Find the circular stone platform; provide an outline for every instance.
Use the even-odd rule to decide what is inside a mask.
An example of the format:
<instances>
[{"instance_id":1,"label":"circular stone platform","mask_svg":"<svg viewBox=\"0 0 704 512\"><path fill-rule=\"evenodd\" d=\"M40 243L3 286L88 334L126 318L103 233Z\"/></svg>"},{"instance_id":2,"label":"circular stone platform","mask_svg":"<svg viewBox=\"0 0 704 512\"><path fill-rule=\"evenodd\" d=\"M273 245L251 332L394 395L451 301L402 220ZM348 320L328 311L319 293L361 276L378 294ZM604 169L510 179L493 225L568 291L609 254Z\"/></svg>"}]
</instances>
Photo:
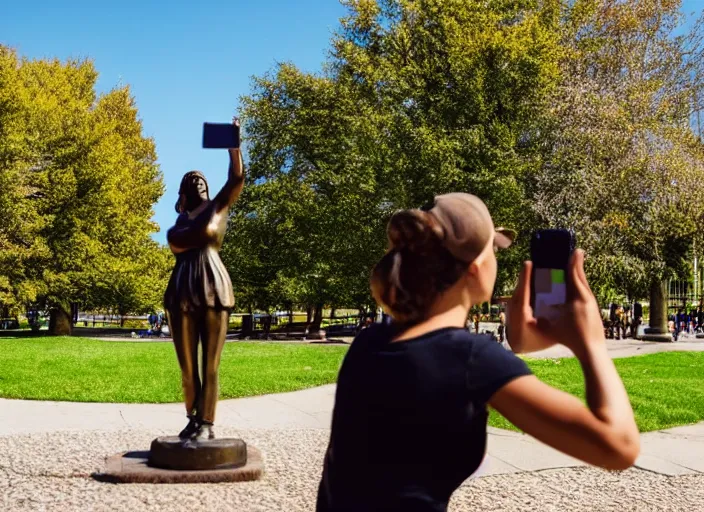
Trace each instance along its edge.
<instances>
[{"instance_id":1,"label":"circular stone platform","mask_svg":"<svg viewBox=\"0 0 704 512\"><path fill-rule=\"evenodd\" d=\"M661 342L665 343L669 343L673 342L672 334L644 334L638 338L643 341Z\"/></svg>"},{"instance_id":2,"label":"circular stone platform","mask_svg":"<svg viewBox=\"0 0 704 512\"><path fill-rule=\"evenodd\" d=\"M228 438L197 441L183 440L176 436L154 438L151 444L150 454L148 464L153 467L165 469L184 470L198 470L231 469L243 466L247 463L247 444L241 439Z\"/></svg>"},{"instance_id":3,"label":"circular stone platform","mask_svg":"<svg viewBox=\"0 0 704 512\"><path fill-rule=\"evenodd\" d=\"M106 468L104 472L92 475L96 480L114 483L212 483L250 481L260 479L263 474L263 463L260 451L251 446L247 446L245 464L240 466L216 469L184 470L158 468L149 465L150 452L146 451L125 452L106 458ZM221 439L203 442L198 444L228 441L242 441Z\"/></svg>"}]
</instances>

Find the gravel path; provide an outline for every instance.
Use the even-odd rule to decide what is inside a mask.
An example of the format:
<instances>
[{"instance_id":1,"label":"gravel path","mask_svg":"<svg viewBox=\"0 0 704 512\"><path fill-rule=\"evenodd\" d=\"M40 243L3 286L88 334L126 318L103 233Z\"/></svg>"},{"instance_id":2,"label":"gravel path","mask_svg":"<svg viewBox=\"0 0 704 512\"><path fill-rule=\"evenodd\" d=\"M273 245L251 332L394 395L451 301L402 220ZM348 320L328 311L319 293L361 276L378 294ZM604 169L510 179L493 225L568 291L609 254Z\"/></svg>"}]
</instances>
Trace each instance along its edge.
<instances>
[{"instance_id":1,"label":"gravel path","mask_svg":"<svg viewBox=\"0 0 704 512\"><path fill-rule=\"evenodd\" d=\"M102 470L105 457L122 451L147 449L152 438L169 432L142 431L35 434L0 438L0 511L97 511L154 510L195 512L227 510L248 511L313 511L323 454L328 438L328 430L246 430L220 429L219 436L240 436L264 453L266 475L262 481L235 484L163 485L124 484L120 485L100 483L90 478L91 473ZM586 468L576 468L487 477L468 481L453 495L450 511L619 511L699 511L704 500L704 476L669 477L633 469L619 474Z\"/></svg>"}]
</instances>

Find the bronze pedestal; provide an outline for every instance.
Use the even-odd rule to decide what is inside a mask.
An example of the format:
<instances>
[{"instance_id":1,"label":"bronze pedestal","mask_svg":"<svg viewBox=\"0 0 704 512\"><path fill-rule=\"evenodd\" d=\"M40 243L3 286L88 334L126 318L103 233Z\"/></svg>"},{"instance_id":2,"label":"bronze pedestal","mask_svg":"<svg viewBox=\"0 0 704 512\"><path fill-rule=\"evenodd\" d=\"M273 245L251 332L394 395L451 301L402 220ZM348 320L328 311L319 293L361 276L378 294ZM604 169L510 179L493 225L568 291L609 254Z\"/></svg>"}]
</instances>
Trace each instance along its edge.
<instances>
[{"instance_id":1,"label":"bronze pedestal","mask_svg":"<svg viewBox=\"0 0 704 512\"><path fill-rule=\"evenodd\" d=\"M150 466L164 469L185 470L233 469L244 466L247 462L247 445L242 439L217 439L198 441L185 441L175 436L157 438L152 442L148 462Z\"/></svg>"},{"instance_id":2,"label":"bronze pedestal","mask_svg":"<svg viewBox=\"0 0 704 512\"><path fill-rule=\"evenodd\" d=\"M149 463L151 456L150 452L140 451L121 453L107 458L105 472L93 475L95 479L105 482L116 483L208 483L237 482L257 480L261 478L264 472L261 454L256 448L249 446L246 450L246 464L237 467L206 469L169 469L153 467ZM211 444L214 440L204 442ZM225 439L217 441L229 441Z\"/></svg>"}]
</instances>

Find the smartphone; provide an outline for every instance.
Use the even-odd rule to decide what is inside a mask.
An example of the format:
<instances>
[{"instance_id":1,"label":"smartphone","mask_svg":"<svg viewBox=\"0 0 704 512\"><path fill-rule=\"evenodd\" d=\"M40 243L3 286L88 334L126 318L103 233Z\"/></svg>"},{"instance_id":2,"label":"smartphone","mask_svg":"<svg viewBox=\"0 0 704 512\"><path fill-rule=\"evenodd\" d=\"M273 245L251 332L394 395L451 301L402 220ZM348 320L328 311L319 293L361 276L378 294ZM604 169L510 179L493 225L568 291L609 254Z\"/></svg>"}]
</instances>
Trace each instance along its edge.
<instances>
[{"instance_id":1,"label":"smartphone","mask_svg":"<svg viewBox=\"0 0 704 512\"><path fill-rule=\"evenodd\" d=\"M567 297L567 266L576 245L576 240L573 232L560 229L553 229L549 230L539 230L533 234L530 248L533 265L531 284L531 303L534 317L540 317L550 319L555 317L557 310L553 307L565 304Z\"/></svg>"},{"instance_id":2,"label":"smartphone","mask_svg":"<svg viewBox=\"0 0 704 512\"><path fill-rule=\"evenodd\" d=\"M203 148L213 148L220 149L239 148L240 144L240 132L239 127L231 123L206 123L203 124Z\"/></svg>"}]
</instances>

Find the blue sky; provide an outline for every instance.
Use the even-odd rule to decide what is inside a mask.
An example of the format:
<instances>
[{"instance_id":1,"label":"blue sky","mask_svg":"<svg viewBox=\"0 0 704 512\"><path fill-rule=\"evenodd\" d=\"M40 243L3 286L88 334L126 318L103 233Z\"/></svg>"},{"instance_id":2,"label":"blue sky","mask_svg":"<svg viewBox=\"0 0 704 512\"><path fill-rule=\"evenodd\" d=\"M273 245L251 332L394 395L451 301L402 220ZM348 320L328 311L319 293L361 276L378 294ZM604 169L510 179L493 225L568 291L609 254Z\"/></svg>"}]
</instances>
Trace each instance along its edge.
<instances>
[{"instance_id":1,"label":"blue sky","mask_svg":"<svg viewBox=\"0 0 704 512\"><path fill-rule=\"evenodd\" d=\"M173 208L181 175L192 168L202 170L208 179L211 191L217 191L227 177L227 152L201 149L203 121L228 122L236 110L239 97L249 92L250 76L263 74L278 62L291 61L306 71L317 71L325 57L331 35L345 11L337 0L284 0L187 2L182 0L160 1L151 0L111 2L68 0L5 1L0 18L0 42L15 48L21 55L31 58L57 57L61 59L90 57L100 73L98 89L105 92L121 83L130 85L137 102L146 135L154 137L167 191L156 206L154 219L162 228L155 238L164 243L166 231L176 218ZM702 11L704 0L684 0L683 11Z\"/></svg>"},{"instance_id":2,"label":"blue sky","mask_svg":"<svg viewBox=\"0 0 704 512\"><path fill-rule=\"evenodd\" d=\"M146 135L154 137L166 186L165 194L155 208L155 218L162 230L154 237L164 243L165 232L175 221L174 205L181 176L190 169L201 169L208 179L211 191L217 191L226 180L228 160L226 151L201 149L203 121L229 122L236 109L239 97L249 91L250 76L263 74L278 62L291 61L306 71L318 71L328 49L330 38L345 10L337 0L285 0L190 2L175 0L168 2L124 0L120 2L35 0L31 1L0 1L0 43L13 47L22 55L30 58L57 57L62 59L91 57L100 73L98 91L107 91L121 83L130 85L138 106Z\"/></svg>"}]
</instances>

